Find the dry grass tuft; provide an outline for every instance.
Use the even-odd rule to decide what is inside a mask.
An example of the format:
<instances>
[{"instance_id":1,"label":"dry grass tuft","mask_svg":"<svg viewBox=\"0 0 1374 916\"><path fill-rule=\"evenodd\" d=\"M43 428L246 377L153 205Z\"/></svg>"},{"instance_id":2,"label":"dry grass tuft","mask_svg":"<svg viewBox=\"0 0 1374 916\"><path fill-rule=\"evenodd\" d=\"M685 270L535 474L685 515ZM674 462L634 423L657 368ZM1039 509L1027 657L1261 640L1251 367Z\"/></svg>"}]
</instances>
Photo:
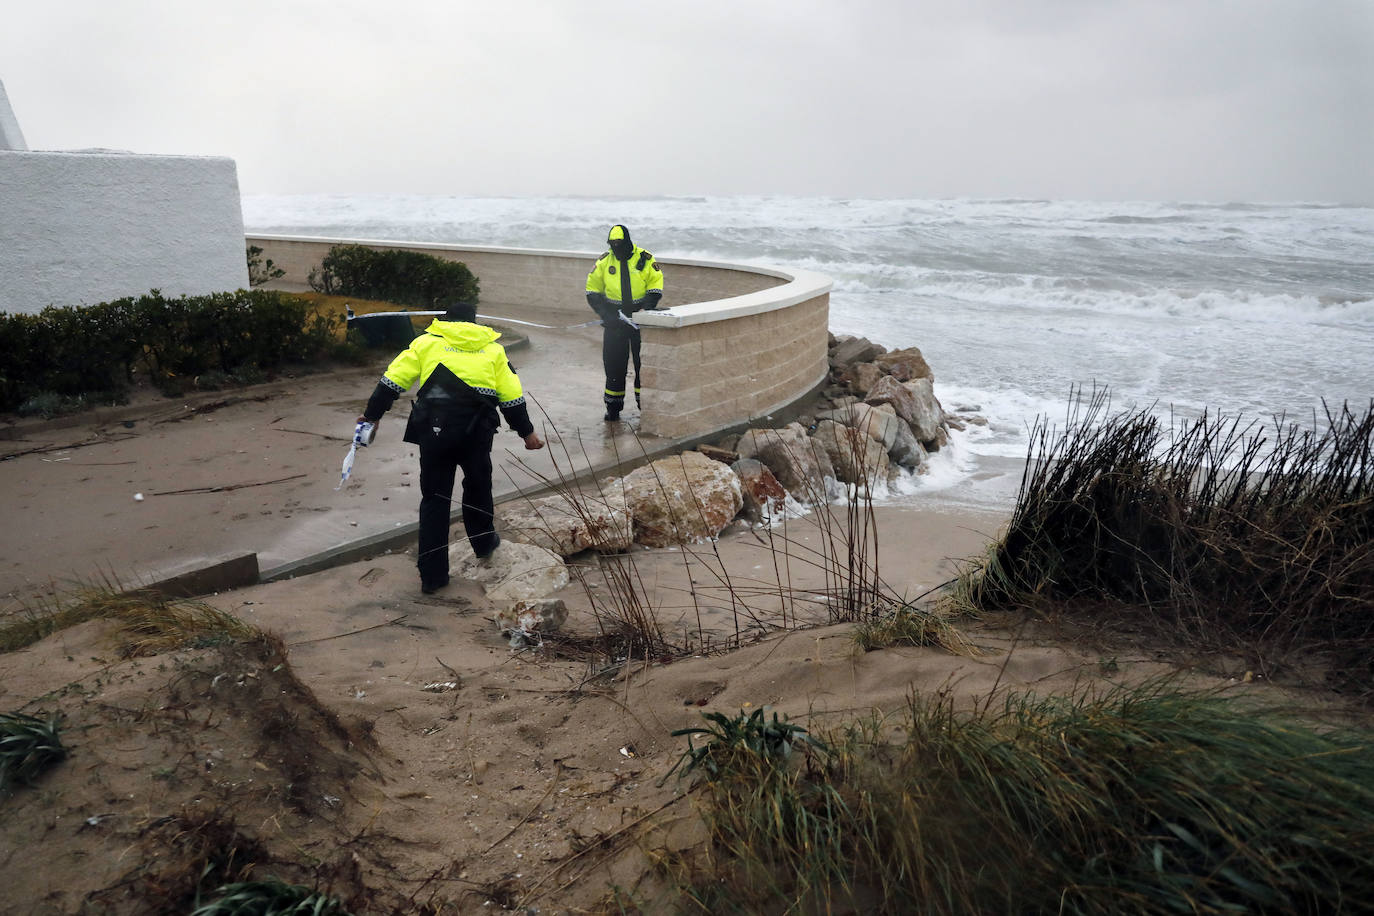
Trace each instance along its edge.
<instances>
[{"instance_id":1,"label":"dry grass tuft","mask_svg":"<svg viewBox=\"0 0 1374 916\"><path fill-rule=\"evenodd\" d=\"M121 650L125 657L143 656L186 646L205 646L252 637L258 631L228 613L199 602L169 599L142 591L123 591L111 583L100 586L89 587L56 602L27 609L18 621L0 628L0 652L15 651L37 642L56 632L92 620L102 619L119 621Z\"/></svg>"},{"instance_id":2,"label":"dry grass tuft","mask_svg":"<svg viewBox=\"0 0 1374 916\"><path fill-rule=\"evenodd\" d=\"M854 641L863 651L870 651L897 646L937 646L953 654L968 657L976 657L982 654L952 622L936 610L908 605L901 605L890 616L858 624L855 628Z\"/></svg>"},{"instance_id":3,"label":"dry grass tuft","mask_svg":"<svg viewBox=\"0 0 1374 916\"><path fill-rule=\"evenodd\" d=\"M1109 416L1105 391L1075 399L1065 429L1055 435L1044 421L1037 426L1015 513L1003 537L961 577L950 602L968 612L1022 608L1121 608L1171 639L1202 650L1244 647L1260 659L1316 650L1326 654L1349 681L1367 690L1374 645L1374 404L1359 416L1344 408L1307 427L1276 420L1271 428L1209 414L1170 430L1147 411Z\"/></svg>"}]
</instances>

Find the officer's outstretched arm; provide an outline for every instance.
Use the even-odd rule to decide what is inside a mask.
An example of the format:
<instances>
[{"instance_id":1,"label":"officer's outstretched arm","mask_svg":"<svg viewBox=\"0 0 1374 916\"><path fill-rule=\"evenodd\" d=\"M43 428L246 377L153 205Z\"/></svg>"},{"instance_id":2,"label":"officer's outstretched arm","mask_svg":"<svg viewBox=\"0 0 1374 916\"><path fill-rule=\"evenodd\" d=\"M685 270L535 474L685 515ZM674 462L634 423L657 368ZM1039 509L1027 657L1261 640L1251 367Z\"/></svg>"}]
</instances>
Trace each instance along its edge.
<instances>
[{"instance_id":1,"label":"officer's outstretched arm","mask_svg":"<svg viewBox=\"0 0 1374 916\"><path fill-rule=\"evenodd\" d=\"M382 416L391 408L401 391L397 385L384 377L377 385L369 399L363 413L362 419L375 423L379 422Z\"/></svg>"}]
</instances>

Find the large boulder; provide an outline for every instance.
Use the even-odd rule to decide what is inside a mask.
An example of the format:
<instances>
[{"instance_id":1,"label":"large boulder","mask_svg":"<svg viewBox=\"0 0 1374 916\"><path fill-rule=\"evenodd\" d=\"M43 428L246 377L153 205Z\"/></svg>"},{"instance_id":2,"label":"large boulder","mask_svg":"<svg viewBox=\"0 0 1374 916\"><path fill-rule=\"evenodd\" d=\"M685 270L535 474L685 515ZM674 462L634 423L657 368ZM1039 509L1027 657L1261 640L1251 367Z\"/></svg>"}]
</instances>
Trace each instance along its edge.
<instances>
[{"instance_id":1,"label":"large boulder","mask_svg":"<svg viewBox=\"0 0 1374 916\"><path fill-rule=\"evenodd\" d=\"M884 404L891 405L897 415L909 424L918 412L914 393L893 376L884 376L867 391L864 402L875 407Z\"/></svg>"},{"instance_id":2,"label":"large boulder","mask_svg":"<svg viewBox=\"0 0 1374 916\"><path fill-rule=\"evenodd\" d=\"M848 387L850 391L862 398L885 374L883 370L873 363L865 362L841 368L838 372L839 377Z\"/></svg>"},{"instance_id":3,"label":"large boulder","mask_svg":"<svg viewBox=\"0 0 1374 916\"><path fill-rule=\"evenodd\" d=\"M547 597L566 587L570 581L569 574L561 556L540 546L504 540L488 558L480 560L475 557L467 538L459 537L450 545L450 566L458 577L481 583L486 595L495 601L511 602Z\"/></svg>"},{"instance_id":4,"label":"large boulder","mask_svg":"<svg viewBox=\"0 0 1374 916\"><path fill-rule=\"evenodd\" d=\"M889 405L880 409L866 403L856 403L846 407L817 414L817 419L832 421L861 431L881 445L891 461L905 468L915 468L925 464L926 453L908 425Z\"/></svg>"},{"instance_id":5,"label":"large boulder","mask_svg":"<svg viewBox=\"0 0 1374 916\"><path fill-rule=\"evenodd\" d=\"M875 413L890 418L889 425L893 434L893 441L888 447L888 454L893 463L907 469L917 469L923 467L928 461L928 449L917 438L908 423L896 415L895 410L889 403L874 407Z\"/></svg>"},{"instance_id":6,"label":"large boulder","mask_svg":"<svg viewBox=\"0 0 1374 916\"><path fill-rule=\"evenodd\" d=\"M945 412L934 394L932 380L928 378L918 378L901 384L913 395L913 415L909 420L912 430L920 441L924 443L935 440Z\"/></svg>"},{"instance_id":7,"label":"large boulder","mask_svg":"<svg viewBox=\"0 0 1374 916\"><path fill-rule=\"evenodd\" d=\"M611 480L602 485L598 491L551 495L537 500L508 503L498 510L503 530L507 531L511 540L537 545L565 557L590 549L602 552L618 552L628 549L633 541L633 525L624 495L617 481Z\"/></svg>"},{"instance_id":8,"label":"large boulder","mask_svg":"<svg viewBox=\"0 0 1374 916\"><path fill-rule=\"evenodd\" d=\"M582 494L577 506L582 522L575 541L575 545L603 553L613 553L627 550L633 542L633 522L625 492L619 480L612 478L602 482L599 492Z\"/></svg>"},{"instance_id":9,"label":"large boulder","mask_svg":"<svg viewBox=\"0 0 1374 916\"><path fill-rule=\"evenodd\" d=\"M727 466L696 451L687 452L655 461L630 473L622 480L627 501L633 519L636 541L652 548L696 542L714 537L735 518L743 506L743 497L738 476Z\"/></svg>"},{"instance_id":10,"label":"large boulder","mask_svg":"<svg viewBox=\"0 0 1374 916\"><path fill-rule=\"evenodd\" d=\"M874 343L863 337L857 337L845 335L838 338L834 347L829 354L831 367L847 366L857 363L874 361L875 358L887 352L885 347Z\"/></svg>"},{"instance_id":11,"label":"large boulder","mask_svg":"<svg viewBox=\"0 0 1374 916\"><path fill-rule=\"evenodd\" d=\"M741 459L754 458L766 465L784 488L796 498L804 502L824 501L830 497L831 483L837 475L826 451L812 442L805 428L796 422L780 429L750 429L744 433L736 444L736 450Z\"/></svg>"},{"instance_id":12,"label":"large boulder","mask_svg":"<svg viewBox=\"0 0 1374 916\"><path fill-rule=\"evenodd\" d=\"M786 504L787 494L785 489L766 465L755 459L740 459L730 466L739 478L744 501L743 516L754 524L767 522L778 515Z\"/></svg>"},{"instance_id":13,"label":"large boulder","mask_svg":"<svg viewBox=\"0 0 1374 916\"><path fill-rule=\"evenodd\" d=\"M871 437L867 432L830 419L820 419L813 440L826 451L840 480L850 483L866 482L871 486L874 482L887 481L891 474L891 463L886 449L880 441Z\"/></svg>"},{"instance_id":14,"label":"large boulder","mask_svg":"<svg viewBox=\"0 0 1374 916\"><path fill-rule=\"evenodd\" d=\"M871 360L886 373L903 382L920 378L929 378L933 383L934 373L918 348L913 347L881 353Z\"/></svg>"}]
</instances>

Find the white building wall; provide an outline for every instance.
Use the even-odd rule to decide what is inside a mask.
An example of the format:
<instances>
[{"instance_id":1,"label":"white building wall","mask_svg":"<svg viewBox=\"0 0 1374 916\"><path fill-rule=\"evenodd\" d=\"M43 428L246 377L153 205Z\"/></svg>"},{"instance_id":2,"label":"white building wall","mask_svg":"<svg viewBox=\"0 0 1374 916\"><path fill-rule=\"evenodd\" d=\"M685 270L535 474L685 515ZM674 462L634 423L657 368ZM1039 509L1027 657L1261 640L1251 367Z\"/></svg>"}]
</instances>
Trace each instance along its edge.
<instances>
[{"instance_id":1,"label":"white building wall","mask_svg":"<svg viewBox=\"0 0 1374 916\"><path fill-rule=\"evenodd\" d=\"M243 224L235 162L229 158L143 155L112 151L46 152L0 150L0 311L34 313L49 305L88 305L158 289L167 295L192 295L248 287Z\"/></svg>"},{"instance_id":2,"label":"white building wall","mask_svg":"<svg viewBox=\"0 0 1374 916\"><path fill-rule=\"evenodd\" d=\"M17 150L26 150L27 146L23 135L13 111L3 84L0 81L0 149Z\"/></svg>"}]
</instances>

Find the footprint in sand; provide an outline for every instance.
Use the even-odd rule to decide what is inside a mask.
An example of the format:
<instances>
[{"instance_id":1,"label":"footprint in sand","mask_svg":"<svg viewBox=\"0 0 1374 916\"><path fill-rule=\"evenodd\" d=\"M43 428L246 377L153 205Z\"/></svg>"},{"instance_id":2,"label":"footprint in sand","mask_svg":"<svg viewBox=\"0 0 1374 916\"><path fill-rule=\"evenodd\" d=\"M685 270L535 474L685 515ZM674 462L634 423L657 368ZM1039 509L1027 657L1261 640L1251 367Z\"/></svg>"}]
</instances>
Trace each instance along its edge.
<instances>
[{"instance_id":1,"label":"footprint in sand","mask_svg":"<svg viewBox=\"0 0 1374 916\"><path fill-rule=\"evenodd\" d=\"M678 695L684 706L705 706L716 696L722 692L727 686L723 683L712 681L700 681L685 686L679 691Z\"/></svg>"}]
</instances>

